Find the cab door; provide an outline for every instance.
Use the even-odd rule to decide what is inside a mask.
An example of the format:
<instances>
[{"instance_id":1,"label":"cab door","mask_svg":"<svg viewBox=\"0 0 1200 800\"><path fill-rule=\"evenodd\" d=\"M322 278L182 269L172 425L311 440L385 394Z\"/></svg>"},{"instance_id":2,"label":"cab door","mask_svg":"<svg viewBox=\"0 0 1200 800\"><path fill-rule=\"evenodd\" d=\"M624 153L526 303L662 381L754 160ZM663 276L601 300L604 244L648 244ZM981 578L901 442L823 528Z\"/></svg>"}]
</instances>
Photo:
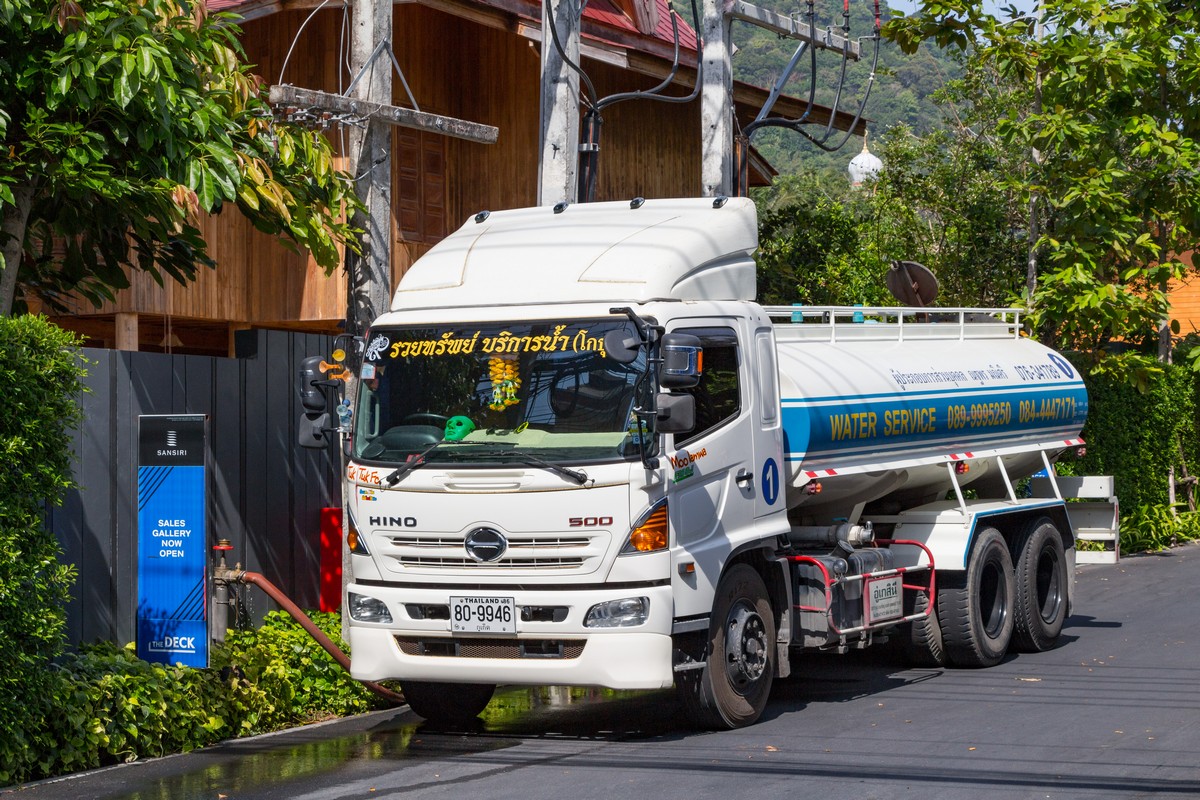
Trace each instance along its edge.
<instances>
[{"instance_id":1,"label":"cab door","mask_svg":"<svg viewBox=\"0 0 1200 800\"><path fill-rule=\"evenodd\" d=\"M676 619L708 614L714 589L729 553L755 537L755 517L759 494L755 452L759 415L754 411L749 364L754 347L746 348L739 337L735 320L686 320L671 330L699 337L703 350L703 372L698 385L685 391L695 398L695 425L692 431L668 437L666 473L670 524L674 535L672 580L675 585Z\"/></svg>"}]
</instances>

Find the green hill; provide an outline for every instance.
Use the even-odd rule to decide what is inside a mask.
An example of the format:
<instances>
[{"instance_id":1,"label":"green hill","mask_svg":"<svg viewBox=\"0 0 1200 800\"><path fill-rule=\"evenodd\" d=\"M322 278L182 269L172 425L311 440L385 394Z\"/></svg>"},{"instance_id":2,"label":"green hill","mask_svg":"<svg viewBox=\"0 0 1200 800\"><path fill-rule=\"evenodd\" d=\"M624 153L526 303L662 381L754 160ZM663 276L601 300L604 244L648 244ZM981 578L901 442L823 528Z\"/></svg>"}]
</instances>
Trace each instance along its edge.
<instances>
[{"instance_id":1,"label":"green hill","mask_svg":"<svg viewBox=\"0 0 1200 800\"><path fill-rule=\"evenodd\" d=\"M864 112L872 133L880 133L897 123L904 123L920 134L942 126L943 112L930 98L948 80L961 75L961 68L950 56L924 45L914 56L906 56L893 44L882 40L874 84ZM861 150L861 138L853 137L838 151L829 154L793 131L779 128L767 128L756 131L751 142L785 175L811 171L845 171L848 161ZM737 47L733 60L735 79L764 87L772 87L794 53L797 43L747 23L734 22L733 39ZM854 1L851 5L849 38L862 40L862 60L848 64L839 107L852 115L858 108L870 75L874 42L866 38L874 32L874 3ZM831 51L817 50L816 103L832 105L841 75L841 55ZM820 0L814 4L817 28L835 27L835 33L841 35L843 3L832 0ZM806 100L810 92L811 60L806 51L784 90L788 95ZM780 0L757 0L756 4L807 23L807 3L786 4ZM893 15L884 2L880 3L881 16L884 23ZM824 126L809 126L808 131L816 137L824 132ZM836 144L843 137L834 135L828 144Z\"/></svg>"}]
</instances>

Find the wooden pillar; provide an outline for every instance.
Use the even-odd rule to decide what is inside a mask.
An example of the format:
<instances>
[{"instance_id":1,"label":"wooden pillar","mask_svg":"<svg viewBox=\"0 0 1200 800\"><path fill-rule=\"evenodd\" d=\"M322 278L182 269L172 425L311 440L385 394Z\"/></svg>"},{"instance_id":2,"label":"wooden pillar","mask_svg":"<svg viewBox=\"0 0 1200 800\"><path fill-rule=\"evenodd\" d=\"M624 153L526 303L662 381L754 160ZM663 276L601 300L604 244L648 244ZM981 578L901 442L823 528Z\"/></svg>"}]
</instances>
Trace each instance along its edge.
<instances>
[{"instance_id":1,"label":"wooden pillar","mask_svg":"<svg viewBox=\"0 0 1200 800\"><path fill-rule=\"evenodd\" d=\"M551 18L564 50L572 62L579 64L579 35L581 10L578 0L544 0L542 14L540 132L539 179L537 205L553 205L561 201L574 202L577 198L577 173L580 123L579 104L579 75L562 60L551 36Z\"/></svg>"},{"instance_id":2,"label":"wooden pillar","mask_svg":"<svg viewBox=\"0 0 1200 800\"><path fill-rule=\"evenodd\" d=\"M115 350L139 351L138 313L121 312L114 315L114 326Z\"/></svg>"}]
</instances>

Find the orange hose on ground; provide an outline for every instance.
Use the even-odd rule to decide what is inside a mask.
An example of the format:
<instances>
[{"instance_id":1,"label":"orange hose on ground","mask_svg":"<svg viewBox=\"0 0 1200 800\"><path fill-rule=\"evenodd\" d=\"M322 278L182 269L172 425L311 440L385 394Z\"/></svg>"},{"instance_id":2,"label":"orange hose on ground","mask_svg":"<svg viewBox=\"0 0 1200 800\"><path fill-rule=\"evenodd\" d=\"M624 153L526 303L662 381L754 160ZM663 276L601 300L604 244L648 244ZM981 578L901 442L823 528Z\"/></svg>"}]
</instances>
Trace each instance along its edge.
<instances>
[{"instance_id":1,"label":"orange hose on ground","mask_svg":"<svg viewBox=\"0 0 1200 800\"><path fill-rule=\"evenodd\" d=\"M257 586L269 596L299 624L348 672L350 671L350 660L325 633L320 630L304 612L272 583L261 574L252 572L241 572L237 579L242 582ZM378 696L395 703L402 704L406 702L403 696L371 681L361 681L368 689Z\"/></svg>"}]
</instances>

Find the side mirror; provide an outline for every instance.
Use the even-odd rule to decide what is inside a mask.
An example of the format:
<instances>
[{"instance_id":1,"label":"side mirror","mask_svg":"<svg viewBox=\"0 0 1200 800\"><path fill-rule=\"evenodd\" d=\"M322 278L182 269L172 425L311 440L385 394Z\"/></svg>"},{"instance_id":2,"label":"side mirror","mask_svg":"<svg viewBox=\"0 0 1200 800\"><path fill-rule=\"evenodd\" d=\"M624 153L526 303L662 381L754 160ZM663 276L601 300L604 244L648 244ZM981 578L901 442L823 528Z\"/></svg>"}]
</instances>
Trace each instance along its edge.
<instances>
[{"instance_id":1,"label":"side mirror","mask_svg":"<svg viewBox=\"0 0 1200 800\"><path fill-rule=\"evenodd\" d=\"M326 432L330 427L329 402L325 387L327 383L320 367L324 360L322 356L313 356L304 359L301 363L299 374L299 392L303 413L298 426L298 443L300 447L318 449L325 448L328 444Z\"/></svg>"},{"instance_id":2,"label":"side mirror","mask_svg":"<svg viewBox=\"0 0 1200 800\"><path fill-rule=\"evenodd\" d=\"M328 411L329 405L324 385L325 377L321 370L320 366L324 361L323 356L312 356L302 360L299 375L300 383L299 387L301 403L307 415L319 414Z\"/></svg>"},{"instance_id":3,"label":"side mirror","mask_svg":"<svg viewBox=\"0 0 1200 800\"><path fill-rule=\"evenodd\" d=\"M327 432L331 427L328 412L315 416L307 414L300 419L298 430L298 443L300 447L312 449L325 449L328 445Z\"/></svg>"},{"instance_id":4,"label":"side mirror","mask_svg":"<svg viewBox=\"0 0 1200 800\"><path fill-rule=\"evenodd\" d=\"M688 394L660 393L657 399L657 432L662 433L685 433L691 431L695 425L695 396Z\"/></svg>"},{"instance_id":5,"label":"side mirror","mask_svg":"<svg viewBox=\"0 0 1200 800\"><path fill-rule=\"evenodd\" d=\"M635 336L630 335L628 331L618 329L608 331L604 338L604 346L606 355L619 363L626 364L631 363L637 359L642 342Z\"/></svg>"},{"instance_id":6,"label":"side mirror","mask_svg":"<svg viewBox=\"0 0 1200 800\"><path fill-rule=\"evenodd\" d=\"M699 382L702 372L703 350L699 338L685 334L668 334L663 337L660 350L663 363L659 377L659 384L666 389L683 389L695 387Z\"/></svg>"}]
</instances>

